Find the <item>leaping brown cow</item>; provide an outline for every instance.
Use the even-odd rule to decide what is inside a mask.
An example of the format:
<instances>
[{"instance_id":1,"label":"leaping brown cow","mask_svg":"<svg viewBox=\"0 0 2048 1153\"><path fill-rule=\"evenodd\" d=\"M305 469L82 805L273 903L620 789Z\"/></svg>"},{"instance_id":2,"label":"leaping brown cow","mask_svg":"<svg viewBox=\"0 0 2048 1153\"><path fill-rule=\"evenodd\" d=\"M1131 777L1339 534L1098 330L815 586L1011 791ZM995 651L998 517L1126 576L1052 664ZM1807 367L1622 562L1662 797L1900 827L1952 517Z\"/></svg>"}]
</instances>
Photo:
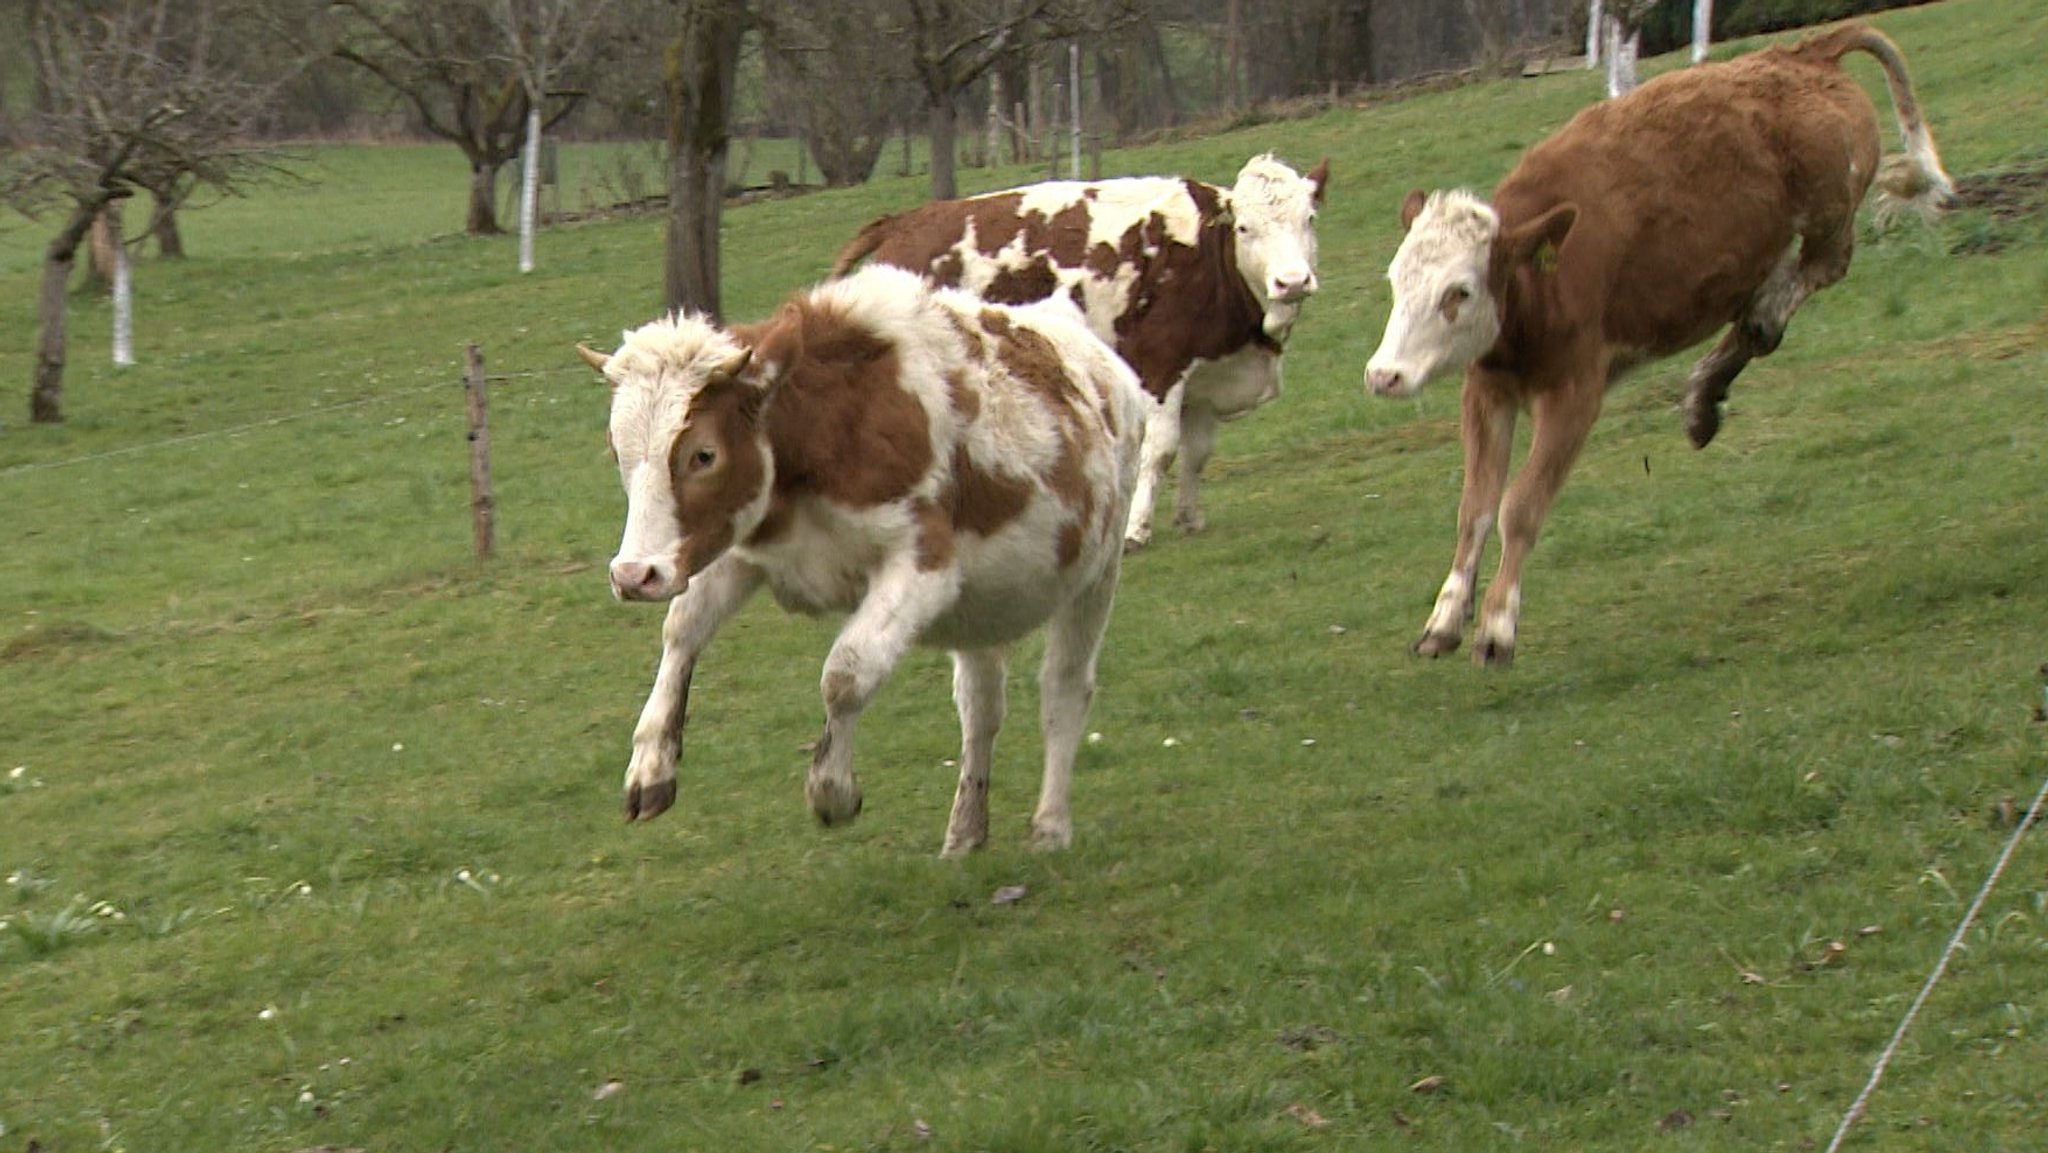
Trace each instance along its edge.
<instances>
[{"instance_id":1,"label":"leaping brown cow","mask_svg":"<svg viewBox=\"0 0 2048 1153\"><path fill-rule=\"evenodd\" d=\"M1689 437L1700 448L1714 437L1729 384L1750 360L1775 350L1793 313L1809 295L1843 278L1850 263L1857 209L1875 180L1882 214L1910 207L1929 217L1953 195L1896 45L1868 25L1848 24L1784 47L1662 75L1622 98L1590 107L1524 155L1487 203L1464 191L1411 193L1401 211L1406 235L1389 268L1394 300L1382 343L1369 361L1365 383L1377 395L1411 396L1432 378L1463 370L1464 479L1454 560L1415 651L1431 657L1456 650L1471 612L1480 557L1497 518L1503 554L1479 616L1473 657L1484 665L1507 665L1515 648L1523 565L1613 382L1630 367L1689 348L1728 325L1728 332L1690 372L1685 403ZM1906 151L1880 163L1876 109L1838 62L1849 51L1867 52L1882 64ZM1510 485L1508 475L1514 425L1524 409L1534 421L1529 457Z\"/></svg>"}]
</instances>

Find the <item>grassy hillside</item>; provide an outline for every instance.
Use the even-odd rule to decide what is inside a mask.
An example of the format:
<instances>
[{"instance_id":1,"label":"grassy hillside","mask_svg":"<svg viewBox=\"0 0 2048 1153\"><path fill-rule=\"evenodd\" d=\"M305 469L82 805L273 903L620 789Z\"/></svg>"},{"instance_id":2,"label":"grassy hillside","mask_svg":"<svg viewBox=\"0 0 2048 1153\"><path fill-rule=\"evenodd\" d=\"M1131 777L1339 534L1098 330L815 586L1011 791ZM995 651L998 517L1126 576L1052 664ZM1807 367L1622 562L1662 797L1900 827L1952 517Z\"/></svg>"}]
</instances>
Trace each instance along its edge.
<instances>
[{"instance_id":1,"label":"grassy hillside","mask_svg":"<svg viewBox=\"0 0 2048 1153\"><path fill-rule=\"evenodd\" d=\"M611 603L603 578L624 504L603 449L604 395L570 349L648 320L659 304L659 222L618 220L547 231L533 276L514 272L515 242L454 237L463 176L451 150L331 149L308 156L317 183L217 205L187 220L191 260L138 269L138 367L108 368L105 305L77 301L64 427L26 427L38 231L0 230L0 526L0 1149L153 1149L1798 1150L1824 1146L2047 770L2039 668L2048 651L2048 228L2040 209L1866 237L1849 278L1800 312L1782 349L1740 378L1717 443L1694 453L1673 410L1687 361L1659 364L1617 390L1531 564L1516 667L1503 674L1406 655L1448 562L1459 481L1455 388L1377 402L1359 384L1388 303L1383 274L1409 187L1490 184L1599 90L1593 75L1504 82L1105 157L1106 167L1228 180L1250 152L1333 161L1319 295L1290 345L1286 396L1222 434L1202 537L1165 537L1127 565L1075 791L1076 848L1046 857L1022 849L1036 774L1035 643L1017 654L985 854L938 862L958 743L942 653L907 660L861 729L866 812L851 829L817 829L800 798L830 626L751 606L699 665L678 808L648 827L618 823L618 782L658 645L658 612ZM1850 1150L2030 1149L2048 1121L2048 846L2028 841L1848 1144ZM2030 0L1953 0L1877 19L1904 47L1950 171L1977 179L2048 162L2048 14ZM750 318L818 275L863 219L919 200L915 180L738 209L727 217L728 308ZM491 366L500 557L470 559L461 346L474 340Z\"/></svg>"}]
</instances>

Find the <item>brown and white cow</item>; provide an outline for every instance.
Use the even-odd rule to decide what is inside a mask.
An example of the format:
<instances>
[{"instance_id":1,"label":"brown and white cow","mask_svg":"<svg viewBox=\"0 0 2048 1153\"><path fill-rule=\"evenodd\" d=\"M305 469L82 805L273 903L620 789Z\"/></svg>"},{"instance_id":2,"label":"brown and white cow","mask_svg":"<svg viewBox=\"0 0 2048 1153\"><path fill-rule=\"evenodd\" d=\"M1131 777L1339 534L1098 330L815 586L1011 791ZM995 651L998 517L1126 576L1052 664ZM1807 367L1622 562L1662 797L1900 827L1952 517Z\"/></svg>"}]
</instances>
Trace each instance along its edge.
<instances>
[{"instance_id":1,"label":"brown and white cow","mask_svg":"<svg viewBox=\"0 0 2048 1153\"><path fill-rule=\"evenodd\" d=\"M1178 177L1132 177L1091 182L1055 181L962 200L938 201L868 223L838 257L833 273L842 274L863 258L906 268L995 302L1022 303L1064 297L1080 309L1089 327L1135 369L1146 391L1161 403L1146 428L1143 465L1125 536L1133 548L1149 542L1156 492L1169 462L1179 459L1175 522L1192 532L1205 526L1198 485L1221 421L1235 419L1272 400L1280 392L1282 348L1303 302L1317 290L1315 216L1329 176L1327 159L1304 176L1268 154L1247 161L1230 189Z\"/></svg>"},{"instance_id":2,"label":"brown and white cow","mask_svg":"<svg viewBox=\"0 0 2048 1153\"><path fill-rule=\"evenodd\" d=\"M1524 155L1487 203L1462 191L1411 194L1401 212L1406 235L1389 267L1394 299L1383 339L1364 375L1372 393L1409 396L1432 378L1463 370L1464 477L1454 561L1414 651L1431 657L1456 650L1471 611L1479 561L1497 519L1502 538L1502 558L1480 613L1473 656L1484 664L1505 665L1513 659L1524 561L1597 416L1607 387L1631 366L1684 350L1729 325L1727 333L1690 372L1685 407L1689 437L1700 448L1713 439L1730 382L1751 359L1774 351L1798 305L1848 271L1858 207L1875 178L1882 206L1935 211L1952 193L1896 46L1870 27L1852 23L1784 47L1662 75L1622 98L1590 107ZM1880 165L1877 111L1838 59L1857 49L1877 57L1884 70L1907 152ZM1528 460L1508 484L1513 428L1522 409L1534 420Z\"/></svg>"},{"instance_id":3,"label":"brown and white cow","mask_svg":"<svg viewBox=\"0 0 2048 1153\"><path fill-rule=\"evenodd\" d=\"M1130 369L1063 310L994 306L964 293L938 290L906 271L880 267L797 294L766 322L723 329L687 314L632 330L610 356L579 348L613 385L609 432L628 502L625 531L609 577L621 600L670 600L658 673L635 732L624 792L627 819L651 819L671 807L692 668L717 630L763 585L791 612L850 614L823 666L825 718L805 790L812 811L827 825L854 819L862 802L852 768L854 726L863 709L913 642L951 648L964 748L944 854L964 854L985 842L991 748L1005 712L1006 646L1045 624L1047 632L1041 678L1045 769L1031 836L1035 847L1064 848L1072 838L1067 792L1121 563L1120 531L1135 481L1145 400Z\"/></svg>"}]
</instances>

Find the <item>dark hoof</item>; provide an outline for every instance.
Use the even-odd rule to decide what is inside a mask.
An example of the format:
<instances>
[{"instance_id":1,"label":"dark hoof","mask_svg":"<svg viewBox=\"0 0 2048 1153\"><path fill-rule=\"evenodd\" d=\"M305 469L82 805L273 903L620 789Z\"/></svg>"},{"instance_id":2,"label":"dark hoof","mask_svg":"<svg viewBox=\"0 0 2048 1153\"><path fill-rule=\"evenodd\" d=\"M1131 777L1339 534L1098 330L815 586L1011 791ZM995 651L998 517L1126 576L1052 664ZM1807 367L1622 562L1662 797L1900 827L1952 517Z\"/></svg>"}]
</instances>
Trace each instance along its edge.
<instances>
[{"instance_id":1,"label":"dark hoof","mask_svg":"<svg viewBox=\"0 0 2048 1153\"><path fill-rule=\"evenodd\" d=\"M857 793L853 799L850 811L833 812L821 809L814 809L814 814L819 824L827 829L842 825L850 825L859 817L864 804L864 798Z\"/></svg>"},{"instance_id":2,"label":"dark hoof","mask_svg":"<svg viewBox=\"0 0 2048 1153\"><path fill-rule=\"evenodd\" d=\"M1411 646L1411 652L1415 655L1433 658L1454 653L1461 644L1461 637L1455 635L1446 637L1435 634L1426 634Z\"/></svg>"},{"instance_id":3,"label":"dark hoof","mask_svg":"<svg viewBox=\"0 0 2048 1153\"><path fill-rule=\"evenodd\" d=\"M677 796L677 781L672 778L666 781L646 787L636 784L629 787L625 799L624 811L627 822L651 820L672 807Z\"/></svg>"},{"instance_id":4,"label":"dark hoof","mask_svg":"<svg viewBox=\"0 0 2048 1153\"><path fill-rule=\"evenodd\" d=\"M1695 449L1703 449L1715 438L1721 422L1721 413L1718 405L1709 404L1696 407L1689 407L1687 412L1686 429L1688 436Z\"/></svg>"}]
</instances>

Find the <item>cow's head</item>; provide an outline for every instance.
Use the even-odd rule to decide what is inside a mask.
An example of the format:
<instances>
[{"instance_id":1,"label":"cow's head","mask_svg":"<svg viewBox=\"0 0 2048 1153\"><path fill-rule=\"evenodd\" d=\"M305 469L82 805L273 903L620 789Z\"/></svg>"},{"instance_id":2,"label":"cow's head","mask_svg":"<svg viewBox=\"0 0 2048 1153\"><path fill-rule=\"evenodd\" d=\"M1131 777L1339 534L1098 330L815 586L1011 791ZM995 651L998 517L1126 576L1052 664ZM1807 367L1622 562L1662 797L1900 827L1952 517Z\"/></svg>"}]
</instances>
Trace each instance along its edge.
<instances>
[{"instance_id":1,"label":"cow's head","mask_svg":"<svg viewBox=\"0 0 2048 1153\"><path fill-rule=\"evenodd\" d=\"M579 344L579 353L613 385L608 434L628 503L624 535L609 570L613 593L622 600L660 601L680 594L691 579L759 525L767 509L773 481L772 460L760 417L773 388L750 349L699 317L679 314L625 334L624 343L609 357Z\"/></svg>"},{"instance_id":2,"label":"cow's head","mask_svg":"<svg viewBox=\"0 0 2048 1153\"><path fill-rule=\"evenodd\" d=\"M1576 208L1567 202L1517 227L1503 230L1496 210L1470 193L1461 191L1410 192L1401 210L1405 235L1388 269L1393 301L1382 342L1369 361L1365 376L1370 391L1387 396L1413 396L1429 380L1463 370L1488 352L1501 335L1501 298L1513 273L1525 263L1551 264L1576 218Z\"/></svg>"},{"instance_id":3,"label":"cow's head","mask_svg":"<svg viewBox=\"0 0 2048 1153\"><path fill-rule=\"evenodd\" d=\"M1323 160L1305 176L1268 154L1255 157L1244 165L1228 195L1235 228L1235 255L1240 273L1256 295L1265 314L1265 331L1276 337L1284 337L1302 303L1317 290L1315 216L1322 201L1328 176L1328 160Z\"/></svg>"}]
</instances>

